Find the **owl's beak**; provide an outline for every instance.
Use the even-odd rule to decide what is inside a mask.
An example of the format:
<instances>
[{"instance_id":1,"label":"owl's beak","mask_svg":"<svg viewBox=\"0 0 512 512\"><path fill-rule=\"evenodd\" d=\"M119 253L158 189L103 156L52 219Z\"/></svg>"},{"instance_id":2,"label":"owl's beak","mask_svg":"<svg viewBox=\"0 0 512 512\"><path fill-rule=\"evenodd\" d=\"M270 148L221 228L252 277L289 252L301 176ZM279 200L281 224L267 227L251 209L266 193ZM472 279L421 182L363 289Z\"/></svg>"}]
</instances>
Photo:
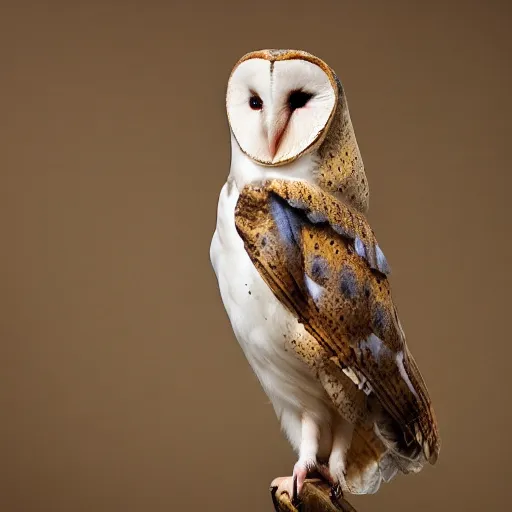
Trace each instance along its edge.
<instances>
[{"instance_id":1,"label":"owl's beak","mask_svg":"<svg viewBox=\"0 0 512 512\"><path fill-rule=\"evenodd\" d=\"M267 132L268 146L271 159L274 160L275 157L279 148L280 143L285 132L290 118L290 112L285 109L271 113L267 121Z\"/></svg>"}]
</instances>

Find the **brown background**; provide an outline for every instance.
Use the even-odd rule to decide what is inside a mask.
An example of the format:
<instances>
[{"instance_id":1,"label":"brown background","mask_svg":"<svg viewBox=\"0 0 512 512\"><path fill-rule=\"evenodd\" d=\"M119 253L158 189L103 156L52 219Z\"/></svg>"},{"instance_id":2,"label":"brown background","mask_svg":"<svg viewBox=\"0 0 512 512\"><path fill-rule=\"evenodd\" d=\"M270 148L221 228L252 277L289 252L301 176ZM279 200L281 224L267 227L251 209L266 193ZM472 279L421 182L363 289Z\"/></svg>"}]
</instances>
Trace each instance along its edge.
<instances>
[{"instance_id":1,"label":"brown background","mask_svg":"<svg viewBox=\"0 0 512 512\"><path fill-rule=\"evenodd\" d=\"M144 2L53 2L0 7L0 230L2 234L0 310L1 347L0 510L7 512L158 512L179 510L270 511L267 487L273 477L291 473L294 458L267 401L232 335L209 260L209 243L214 229L217 197L229 169L228 129L224 111L224 88L233 63L247 51L265 47L305 49L325 59L343 80L371 187L371 221L395 272L391 281L409 343L425 376L438 413L443 443L438 466L383 486L379 495L352 499L360 511L511 510L511 443L510 240L511 50L510 9L506 2L326 2L301 3L270 0L191 3L152 0Z\"/></svg>"}]
</instances>

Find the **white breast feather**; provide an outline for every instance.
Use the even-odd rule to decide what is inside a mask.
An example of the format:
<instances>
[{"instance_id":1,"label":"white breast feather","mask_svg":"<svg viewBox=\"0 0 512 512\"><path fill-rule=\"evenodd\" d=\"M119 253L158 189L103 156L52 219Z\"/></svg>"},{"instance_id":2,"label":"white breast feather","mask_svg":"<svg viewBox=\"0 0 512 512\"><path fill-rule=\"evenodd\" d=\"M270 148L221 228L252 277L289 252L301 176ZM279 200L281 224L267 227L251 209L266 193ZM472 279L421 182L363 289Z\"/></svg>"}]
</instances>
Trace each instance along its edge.
<instances>
[{"instance_id":1,"label":"white breast feather","mask_svg":"<svg viewBox=\"0 0 512 512\"><path fill-rule=\"evenodd\" d=\"M257 271L245 250L243 243L236 230L234 219L234 212L240 189L248 183L272 177L271 172L266 172L243 155L234 144L230 181L224 185L220 195L217 214L217 224L210 250L211 261L218 279L221 296L237 339L254 371L271 401L281 422L283 428L295 449L300 445L300 413L305 409L315 416L328 421L330 401L321 385L309 369L286 345L286 340L309 336L302 325L277 299ZM274 170L275 177L298 180L310 178L313 165L313 157L301 159L295 163Z\"/></svg>"}]
</instances>

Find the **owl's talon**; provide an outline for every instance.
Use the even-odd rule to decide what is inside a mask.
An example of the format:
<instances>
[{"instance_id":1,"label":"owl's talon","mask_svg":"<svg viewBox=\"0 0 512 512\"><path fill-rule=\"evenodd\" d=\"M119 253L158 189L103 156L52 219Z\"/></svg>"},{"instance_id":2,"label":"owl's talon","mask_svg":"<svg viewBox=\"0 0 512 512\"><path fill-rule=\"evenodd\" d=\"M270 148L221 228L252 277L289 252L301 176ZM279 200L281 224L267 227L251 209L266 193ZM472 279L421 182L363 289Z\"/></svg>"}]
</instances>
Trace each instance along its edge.
<instances>
[{"instance_id":1,"label":"owl's talon","mask_svg":"<svg viewBox=\"0 0 512 512\"><path fill-rule=\"evenodd\" d=\"M298 482L298 478L297 474L294 474L293 478L292 491L291 501L293 506L297 506L299 499ZM302 482L301 487L302 489L302 486L303 482Z\"/></svg>"},{"instance_id":2,"label":"owl's talon","mask_svg":"<svg viewBox=\"0 0 512 512\"><path fill-rule=\"evenodd\" d=\"M304 482L308 474L308 471L311 466L310 463L300 461L295 464L293 472L293 494L292 499L297 500L301 493Z\"/></svg>"},{"instance_id":3,"label":"owl's talon","mask_svg":"<svg viewBox=\"0 0 512 512\"><path fill-rule=\"evenodd\" d=\"M343 492L340 484L336 483L331 487L330 496L332 500L336 502L338 500L343 497Z\"/></svg>"},{"instance_id":4,"label":"owl's talon","mask_svg":"<svg viewBox=\"0 0 512 512\"><path fill-rule=\"evenodd\" d=\"M300 460L295 464L292 477L288 477L276 478L271 484L271 493L273 502L275 507L282 493L286 493L289 497L290 501L294 507L298 508L301 502L300 498L304 483L309 473L313 472L315 470L320 473L324 473L326 468L322 467L322 470L315 460L306 459L308 460Z\"/></svg>"}]
</instances>

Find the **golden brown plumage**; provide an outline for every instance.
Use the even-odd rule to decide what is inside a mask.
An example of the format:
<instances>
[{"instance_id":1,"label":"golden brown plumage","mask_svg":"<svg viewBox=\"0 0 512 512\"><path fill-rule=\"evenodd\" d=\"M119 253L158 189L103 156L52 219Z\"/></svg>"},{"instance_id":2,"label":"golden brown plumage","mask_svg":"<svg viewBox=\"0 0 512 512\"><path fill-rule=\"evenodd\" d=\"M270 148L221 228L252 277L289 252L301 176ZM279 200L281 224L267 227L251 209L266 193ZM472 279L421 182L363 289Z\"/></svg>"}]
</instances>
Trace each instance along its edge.
<instances>
[{"instance_id":1,"label":"golden brown plumage","mask_svg":"<svg viewBox=\"0 0 512 512\"><path fill-rule=\"evenodd\" d=\"M414 459L411 465L401 461L400 470L414 470L422 450L426 460L435 464L440 446L436 421L426 386L407 347L392 298L386 261L372 231L363 214L315 186L302 182L272 180L262 184L246 186L240 195L235 214L236 226L251 259L266 282L281 302L294 313L330 359L337 362L339 367L352 370L359 381L365 381L379 403L362 394L350 398L354 405L364 397L366 403L358 407L357 422L360 426L358 433L367 442L354 443L348 456L353 465L364 464L361 455L367 451L369 443L376 443L374 453L384 452L385 437L378 444L362 425L369 410L382 406L385 415L380 421L391 420L396 430L390 439L396 446L396 455ZM338 375L335 380L350 390L348 382ZM335 402L333 392L323 379L324 386ZM316 357L316 367L327 358ZM295 347L300 357L305 348ZM315 283L313 291L308 279Z\"/></svg>"}]
</instances>

